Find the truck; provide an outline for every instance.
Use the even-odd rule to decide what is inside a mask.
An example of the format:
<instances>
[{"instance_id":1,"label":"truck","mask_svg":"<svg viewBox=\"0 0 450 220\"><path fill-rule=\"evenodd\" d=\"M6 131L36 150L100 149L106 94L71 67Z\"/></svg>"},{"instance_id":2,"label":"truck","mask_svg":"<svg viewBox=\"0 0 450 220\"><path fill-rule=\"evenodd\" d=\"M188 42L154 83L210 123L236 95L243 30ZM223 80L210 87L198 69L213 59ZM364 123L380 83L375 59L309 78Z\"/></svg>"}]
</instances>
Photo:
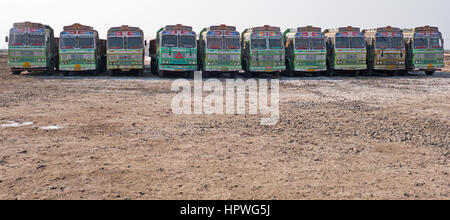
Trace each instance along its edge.
<instances>
[{"instance_id":1,"label":"truck","mask_svg":"<svg viewBox=\"0 0 450 220\"><path fill-rule=\"evenodd\" d=\"M324 35L321 28L310 26L300 27L296 29L294 28L286 30L283 35L284 41L286 45L286 73L290 76L297 72L310 72L315 76L319 76L320 72L324 72L327 70L326 61L326 56L327 54Z\"/></svg>"},{"instance_id":2,"label":"truck","mask_svg":"<svg viewBox=\"0 0 450 220\"><path fill-rule=\"evenodd\" d=\"M8 43L8 65L12 73L17 75L25 71L31 72L44 71L51 73L58 70L58 38L54 38L54 31L50 26L38 23L33 23L28 21L26 22L13 24L13 28L10 29L9 36L5 38L6 43Z\"/></svg>"},{"instance_id":3,"label":"truck","mask_svg":"<svg viewBox=\"0 0 450 220\"><path fill-rule=\"evenodd\" d=\"M240 33L236 31L236 27L224 25L217 26L212 26L208 28L204 28L199 34L198 47L198 61L199 69L202 70L204 76L206 77L211 73L221 73L219 74L230 73L231 78L235 78L242 69L241 60L241 56Z\"/></svg>"},{"instance_id":4,"label":"truck","mask_svg":"<svg viewBox=\"0 0 450 220\"><path fill-rule=\"evenodd\" d=\"M168 25L157 31L156 39L151 40L150 44L149 53L151 57L151 67L152 73L159 75L160 77L164 77L166 73L171 73L178 72L183 73L187 77L192 77L194 72L198 69L197 64L197 55L198 51L197 46L196 32L194 32L192 27L179 24L175 25Z\"/></svg>"},{"instance_id":5,"label":"truck","mask_svg":"<svg viewBox=\"0 0 450 220\"><path fill-rule=\"evenodd\" d=\"M367 70L367 62L366 60L367 52L364 34L362 33L360 28L349 26L347 27L343 27L336 29L328 29L324 31L326 41L327 53L327 69L328 67L327 76L333 76L337 72L351 73L351 75L356 76L360 75L362 72Z\"/></svg>"},{"instance_id":6,"label":"truck","mask_svg":"<svg viewBox=\"0 0 450 220\"><path fill-rule=\"evenodd\" d=\"M399 28L388 26L386 27L381 27L376 29L366 30L363 31L366 37L368 55L367 59L368 61L369 73L380 71L389 73L391 75L401 74L405 74L406 70L406 53L402 30Z\"/></svg>"},{"instance_id":7,"label":"truck","mask_svg":"<svg viewBox=\"0 0 450 220\"><path fill-rule=\"evenodd\" d=\"M60 34L59 55L59 68L66 77L72 72L93 72L97 74L105 70L106 66L106 40L101 40L97 31L93 27L82 25L78 23L72 24L74 25L65 26Z\"/></svg>"},{"instance_id":8,"label":"truck","mask_svg":"<svg viewBox=\"0 0 450 220\"><path fill-rule=\"evenodd\" d=\"M424 71L428 75L434 75L435 72L440 70L445 67L444 52L444 42L442 34L438 27L425 26L421 27L417 27L413 29L404 29L403 31L406 47L406 61L407 71Z\"/></svg>"},{"instance_id":9,"label":"truck","mask_svg":"<svg viewBox=\"0 0 450 220\"><path fill-rule=\"evenodd\" d=\"M131 27L127 25L123 25L119 27L113 27L108 30L107 37L107 69L110 74L115 75L122 72L134 72L140 76L144 76L145 62L145 50L146 42L144 39L144 32L140 28L136 27Z\"/></svg>"},{"instance_id":10,"label":"truck","mask_svg":"<svg viewBox=\"0 0 450 220\"><path fill-rule=\"evenodd\" d=\"M242 65L247 77L249 77L253 74L261 73L265 72L270 74L274 77L279 77L280 73L286 71L285 58L285 51L281 29L270 25L246 29L242 34L241 40L242 56Z\"/></svg>"}]
</instances>

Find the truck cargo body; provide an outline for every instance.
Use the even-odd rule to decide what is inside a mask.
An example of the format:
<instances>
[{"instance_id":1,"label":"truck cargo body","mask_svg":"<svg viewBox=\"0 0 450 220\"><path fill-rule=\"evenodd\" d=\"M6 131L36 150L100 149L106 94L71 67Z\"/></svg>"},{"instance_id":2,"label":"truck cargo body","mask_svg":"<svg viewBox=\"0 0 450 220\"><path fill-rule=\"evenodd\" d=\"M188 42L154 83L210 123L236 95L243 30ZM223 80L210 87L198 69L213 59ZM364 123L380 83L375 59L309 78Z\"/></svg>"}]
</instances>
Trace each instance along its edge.
<instances>
[{"instance_id":1,"label":"truck cargo body","mask_svg":"<svg viewBox=\"0 0 450 220\"><path fill-rule=\"evenodd\" d=\"M22 71L27 71L31 72L36 71L55 71L58 67L58 39L54 37L53 29L48 26L36 23L25 22L23 23L16 23L10 31L8 41L9 45L8 50L8 65L12 72L19 75Z\"/></svg>"},{"instance_id":2,"label":"truck cargo body","mask_svg":"<svg viewBox=\"0 0 450 220\"><path fill-rule=\"evenodd\" d=\"M445 67L444 54L444 44L442 35L437 27L432 27L426 26L424 27L418 27L413 30L404 32L406 45L407 57L406 62L408 71L425 71L429 75L435 74L433 73Z\"/></svg>"},{"instance_id":3,"label":"truck cargo body","mask_svg":"<svg viewBox=\"0 0 450 220\"><path fill-rule=\"evenodd\" d=\"M64 27L64 30L60 34L59 56L60 55L59 63L61 71L71 72L90 71L100 72L105 69L106 41L104 40L100 40L99 37L98 32L91 27L78 24Z\"/></svg>"},{"instance_id":4,"label":"truck cargo body","mask_svg":"<svg viewBox=\"0 0 450 220\"><path fill-rule=\"evenodd\" d=\"M142 30L138 28L126 26L121 26L123 27L112 28L108 31L107 54L107 70L114 72L125 71L123 72L132 71L136 71L142 75L144 71L145 65L145 47L144 34Z\"/></svg>"},{"instance_id":5,"label":"truck cargo body","mask_svg":"<svg viewBox=\"0 0 450 220\"><path fill-rule=\"evenodd\" d=\"M247 72L266 72L276 74L286 70L285 59L285 50L282 35L280 28L268 26L246 29L242 34L242 55L243 69Z\"/></svg>"},{"instance_id":6,"label":"truck cargo body","mask_svg":"<svg viewBox=\"0 0 450 220\"><path fill-rule=\"evenodd\" d=\"M200 34L198 44L199 46L198 61L200 69L205 72L236 73L242 70L241 59L240 36L239 32L237 32L235 27L221 25L223 26L213 26L207 29L205 28Z\"/></svg>"},{"instance_id":7,"label":"truck cargo body","mask_svg":"<svg viewBox=\"0 0 450 220\"><path fill-rule=\"evenodd\" d=\"M321 29L309 26L304 28L292 29L287 30L284 34L284 41L286 44L286 60L287 70L291 72L314 72L316 75L318 72L327 71L326 62L326 52L325 39L323 33L321 33Z\"/></svg>"}]
</instances>

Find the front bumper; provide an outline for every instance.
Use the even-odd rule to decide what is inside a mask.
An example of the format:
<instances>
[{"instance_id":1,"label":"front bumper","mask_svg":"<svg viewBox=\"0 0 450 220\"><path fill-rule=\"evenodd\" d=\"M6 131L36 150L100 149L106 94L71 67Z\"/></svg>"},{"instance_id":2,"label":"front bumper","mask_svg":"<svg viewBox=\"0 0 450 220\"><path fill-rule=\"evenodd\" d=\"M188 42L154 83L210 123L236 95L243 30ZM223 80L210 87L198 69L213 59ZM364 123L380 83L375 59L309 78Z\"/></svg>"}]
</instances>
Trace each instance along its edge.
<instances>
[{"instance_id":1,"label":"front bumper","mask_svg":"<svg viewBox=\"0 0 450 220\"><path fill-rule=\"evenodd\" d=\"M131 70L140 69L144 69L144 65L108 65L107 68L109 70L124 70L122 71Z\"/></svg>"},{"instance_id":2,"label":"front bumper","mask_svg":"<svg viewBox=\"0 0 450 220\"><path fill-rule=\"evenodd\" d=\"M91 64L87 65L86 64L78 65L77 64L73 65L61 65L60 63L60 68L58 68L62 71L75 71L73 72L82 71L89 71L96 70L96 66L95 64Z\"/></svg>"},{"instance_id":3,"label":"front bumper","mask_svg":"<svg viewBox=\"0 0 450 220\"><path fill-rule=\"evenodd\" d=\"M436 70L438 71L446 67L445 66L444 64L415 64L415 69L413 70L418 71L436 71Z\"/></svg>"},{"instance_id":4,"label":"front bumper","mask_svg":"<svg viewBox=\"0 0 450 220\"><path fill-rule=\"evenodd\" d=\"M9 62L7 66L11 69L24 71L31 70L42 70L47 68L47 64L46 63L30 62Z\"/></svg>"},{"instance_id":5,"label":"front bumper","mask_svg":"<svg viewBox=\"0 0 450 220\"><path fill-rule=\"evenodd\" d=\"M208 66L204 68L205 71L214 72L237 72L242 70L242 67L240 66Z\"/></svg>"},{"instance_id":6,"label":"front bumper","mask_svg":"<svg viewBox=\"0 0 450 220\"><path fill-rule=\"evenodd\" d=\"M404 70L406 69L406 65L375 65L374 68L374 70L380 70L391 71Z\"/></svg>"},{"instance_id":7,"label":"front bumper","mask_svg":"<svg viewBox=\"0 0 450 220\"><path fill-rule=\"evenodd\" d=\"M248 69L252 72L281 72L286 70L286 67L284 66L275 66L271 67L273 66L268 67L264 66L259 67L259 66L257 67L253 66Z\"/></svg>"},{"instance_id":8,"label":"front bumper","mask_svg":"<svg viewBox=\"0 0 450 220\"><path fill-rule=\"evenodd\" d=\"M297 72L322 72L327 70L326 66L295 66L294 70Z\"/></svg>"},{"instance_id":9,"label":"front bumper","mask_svg":"<svg viewBox=\"0 0 450 220\"><path fill-rule=\"evenodd\" d=\"M365 70L367 69L367 65L336 65L334 69L335 70L354 71Z\"/></svg>"},{"instance_id":10,"label":"front bumper","mask_svg":"<svg viewBox=\"0 0 450 220\"><path fill-rule=\"evenodd\" d=\"M195 65L160 65L159 68L160 70L167 71L179 72L188 71L195 71L197 70L197 66Z\"/></svg>"}]
</instances>

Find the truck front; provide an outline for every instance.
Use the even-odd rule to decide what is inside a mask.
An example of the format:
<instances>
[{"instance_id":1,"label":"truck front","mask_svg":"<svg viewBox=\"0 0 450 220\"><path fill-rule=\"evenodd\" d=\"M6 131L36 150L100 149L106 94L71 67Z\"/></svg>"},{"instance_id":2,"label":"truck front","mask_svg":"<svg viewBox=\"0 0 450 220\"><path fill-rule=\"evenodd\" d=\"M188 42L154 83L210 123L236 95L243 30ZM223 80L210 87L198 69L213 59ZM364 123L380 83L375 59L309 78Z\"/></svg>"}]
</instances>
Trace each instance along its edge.
<instances>
[{"instance_id":1,"label":"truck front","mask_svg":"<svg viewBox=\"0 0 450 220\"><path fill-rule=\"evenodd\" d=\"M425 71L427 74L431 75L437 70L439 70L445 67L444 58L444 50L442 34L439 32L438 28L426 27L422 27L417 29L416 27L412 43L412 63L415 70Z\"/></svg>"},{"instance_id":2,"label":"truck front","mask_svg":"<svg viewBox=\"0 0 450 220\"><path fill-rule=\"evenodd\" d=\"M403 37L403 34L399 28L385 27L387 28L378 28L375 38L374 47L374 58L373 69L377 70L392 71L397 71L406 70L406 54L405 45Z\"/></svg>"},{"instance_id":3,"label":"truck front","mask_svg":"<svg viewBox=\"0 0 450 220\"><path fill-rule=\"evenodd\" d=\"M338 33L336 33L334 41L334 60L331 66L335 70L356 71L367 70L367 63L366 58L367 52L364 34L360 32L360 28L348 27L346 28L340 28Z\"/></svg>"},{"instance_id":4,"label":"truck front","mask_svg":"<svg viewBox=\"0 0 450 220\"><path fill-rule=\"evenodd\" d=\"M97 70L97 58L96 51L97 43L96 39L98 36L96 32L92 28L85 26L74 25L72 26L66 26L60 34L60 41L59 50L60 60L59 58L60 66L60 70L65 71L71 72L84 71L93 71Z\"/></svg>"},{"instance_id":5,"label":"truck front","mask_svg":"<svg viewBox=\"0 0 450 220\"><path fill-rule=\"evenodd\" d=\"M240 36L239 32L237 32L235 27L223 26L213 26L206 34L206 44L204 61L203 66L203 70L211 72L238 72L242 69L241 60Z\"/></svg>"},{"instance_id":6,"label":"truck front","mask_svg":"<svg viewBox=\"0 0 450 220\"><path fill-rule=\"evenodd\" d=\"M163 31L159 32L159 41L158 62L159 70L165 71L176 72L192 72L197 70L197 46L196 33L192 31L192 27L189 27L181 25L176 25L174 26L166 26Z\"/></svg>"},{"instance_id":7,"label":"truck front","mask_svg":"<svg viewBox=\"0 0 450 220\"><path fill-rule=\"evenodd\" d=\"M144 37L143 33L140 29L136 28L132 28L127 26L121 26L123 27L113 28L108 31L107 48L107 69L110 71L137 71L142 74L145 67L144 61L145 57L144 52L145 48Z\"/></svg>"},{"instance_id":8,"label":"truck front","mask_svg":"<svg viewBox=\"0 0 450 220\"><path fill-rule=\"evenodd\" d=\"M326 63L326 56L325 39L323 34L320 28L307 27L305 28L299 28L295 36L294 45L294 70L301 72L319 72L327 70Z\"/></svg>"},{"instance_id":9,"label":"truck front","mask_svg":"<svg viewBox=\"0 0 450 220\"><path fill-rule=\"evenodd\" d=\"M281 72L286 70L285 61L285 50L283 42L282 35L280 28L276 27L265 26L263 27L253 28L252 31L250 43L250 62L246 65L249 65L248 69L252 72Z\"/></svg>"},{"instance_id":10,"label":"truck front","mask_svg":"<svg viewBox=\"0 0 450 220\"><path fill-rule=\"evenodd\" d=\"M42 24L31 23L25 22L27 23L20 23L14 24L14 27L10 31L8 41L9 45L8 50L8 66L14 74L19 74L23 71L33 71L46 70L49 65L49 56L47 48L47 40L50 34L44 28Z\"/></svg>"}]
</instances>

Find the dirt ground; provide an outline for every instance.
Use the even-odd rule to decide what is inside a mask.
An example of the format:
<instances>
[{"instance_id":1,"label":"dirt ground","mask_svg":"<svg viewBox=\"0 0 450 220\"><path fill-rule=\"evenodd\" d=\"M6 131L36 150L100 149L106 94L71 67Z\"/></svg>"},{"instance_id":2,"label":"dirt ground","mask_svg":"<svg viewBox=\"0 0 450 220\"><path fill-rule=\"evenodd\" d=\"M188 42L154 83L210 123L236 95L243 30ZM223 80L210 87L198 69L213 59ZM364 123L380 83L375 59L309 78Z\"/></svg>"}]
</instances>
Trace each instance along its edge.
<instances>
[{"instance_id":1,"label":"dirt ground","mask_svg":"<svg viewBox=\"0 0 450 220\"><path fill-rule=\"evenodd\" d=\"M260 126L260 116L246 115L175 116L171 110L171 99L177 94L170 91L172 79L121 77L113 78L106 76L94 77L82 76L67 78L38 74L10 75L2 58L0 69L0 199L400 199L450 199L450 170L448 162L450 155L450 73L439 72L431 78L419 73L404 77L387 77L283 78L281 85L280 122L275 126Z\"/></svg>"}]
</instances>

